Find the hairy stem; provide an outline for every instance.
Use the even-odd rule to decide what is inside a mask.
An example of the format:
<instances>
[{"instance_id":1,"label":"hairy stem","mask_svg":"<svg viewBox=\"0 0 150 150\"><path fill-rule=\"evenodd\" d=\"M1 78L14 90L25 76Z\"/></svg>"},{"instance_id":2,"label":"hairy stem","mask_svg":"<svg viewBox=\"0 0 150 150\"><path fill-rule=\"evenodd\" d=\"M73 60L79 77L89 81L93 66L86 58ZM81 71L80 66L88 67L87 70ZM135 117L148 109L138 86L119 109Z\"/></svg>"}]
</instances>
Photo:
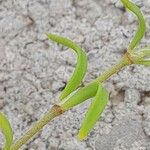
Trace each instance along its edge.
<instances>
[{"instance_id":1,"label":"hairy stem","mask_svg":"<svg viewBox=\"0 0 150 150\"><path fill-rule=\"evenodd\" d=\"M114 66L102 74L102 75L95 79L97 82L101 83L107 80L109 77L118 72L124 67L133 63L129 56L131 54L127 53L126 53L122 59L121 59L119 63Z\"/></svg>"},{"instance_id":2,"label":"hairy stem","mask_svg":"<svg viewBox=\"0 0 150 150\"><path fill-rule=\"evenodd\" d=\"M16 143L11 146L10 150L17 150L28 141L32 137L38 132L50 121L54 118L62 114L63 112L60 106L54 105L48 113L44 115L44 117L35 124L30 130L25 133L26 134L22 136Z\"/></svg>"}]
</instances>

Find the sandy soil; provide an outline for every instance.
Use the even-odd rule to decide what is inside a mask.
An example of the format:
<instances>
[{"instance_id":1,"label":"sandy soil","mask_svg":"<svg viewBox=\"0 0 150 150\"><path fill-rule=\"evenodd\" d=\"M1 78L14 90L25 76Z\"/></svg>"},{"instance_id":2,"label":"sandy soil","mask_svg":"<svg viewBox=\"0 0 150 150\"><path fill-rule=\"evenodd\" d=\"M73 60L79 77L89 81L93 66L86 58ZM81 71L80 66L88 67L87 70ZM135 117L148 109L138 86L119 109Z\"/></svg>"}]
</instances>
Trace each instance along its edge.
<instances>
[{"instance_id":1,"label":"sandy soil","mask_svg":"<svg viewBox=\"0 0 150 150\"><path fill-rule=\"evenodd\" d=\"M33 123L43 116L46 111L56 102L58 101L58 97L65 84L69 78L75 66L76 59L74 54L66 48L47 40L45 33L53 33L70 38L84 48L88 56L89 63L87 76L84 81L85 84L92 80L117 62L122 56L137 28L137 22L135 17L130 13L125 11L121 4L118 0L22 0L0 0L0 96L0 111L4 112L8 117L12 125L14 133L15 140L27 130L31 127ZM50 123L29 143L22 148L25 150L114 150L150 150L150 69L143 66L132 65L126 68L117 74L113 76L106 82L106 86L110 93L110 101L100 121L96 124L94 129L86 140L82 142L77 141L76 137L77 133L90 101L76 107ZM150 44L150 0L135 0L136 4L141 7L147 21L147 33L141 43L140 47ZM0 146L2 146L3 139L0 135Z\"/></svg>"}]
</instances>

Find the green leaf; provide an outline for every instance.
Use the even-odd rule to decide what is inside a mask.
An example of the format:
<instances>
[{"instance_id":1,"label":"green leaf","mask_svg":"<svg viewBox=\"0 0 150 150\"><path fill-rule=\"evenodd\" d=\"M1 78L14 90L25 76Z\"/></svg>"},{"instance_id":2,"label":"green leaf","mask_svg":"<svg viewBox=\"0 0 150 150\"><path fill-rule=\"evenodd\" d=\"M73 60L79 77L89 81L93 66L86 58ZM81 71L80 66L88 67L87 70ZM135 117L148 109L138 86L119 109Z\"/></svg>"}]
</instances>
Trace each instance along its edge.
<instances>
[{"instance_id":1,"label":"green leaf","mask_svg":"<svg viewBox=\"0 0 150 150\"><path fill-rule=\"evenodd\" d=\"M150 66L150 60L146 60L144 61L140 61L138 64L146 66Z\"/></svg>"},{"instance_id":2,"label":"green leaf","mask_svg":"<svg viewBox=\"0 0 150 150\"><path fill-rule=\"evenodd\" d=\"M146 47L140 50L134 51L135 52L131 53L131 56L133 60L135 63L136 64L142 64L147 66L148 65L149 67L150 57L150 47Z\"/></svg>"},{"instance_id":3,"label":"green leaf","mask_svg":"<svg viewBox=\"0 0 150 150\"><path fill-rule=\"evenodd\" d=\"M58 43L68 47L69 48L73 49L76 53L78 57L77 58L77 64L73 74L67 84L65 88L62 92L60 96L60 98L61 100L68 96L71 93L79 86L84 77L87 70L87 57L85 53L80 47L70 40L66 38L62 37L52 34L47 34L48 38Z\"/></svg>"},{"instance_id":4,"label":"green leaf","mask_svg":"<svg viewBox=\"0 0 150 150\"><path fill-rule=\"evenodd\" d=\"M4 114L0 112L0 130L1 128L3 135L4 133L5 139L5 145L3 149L4 150L9 150L11 145L12 145L13 141L13 133L12 129L8 120Z\"/></svg>"},{"instance_id":5,"label":"green leaf","mask_svg":"<svg viewBox=\"0 0 150 150\"><path fill-rule=\"evenodd\" d=\"M137 31L129 46L128 50L129 52L131 51L136 47L143 37L145 33L146 27L145 20L141 11L140 12L140 8L135 5L135 4L128 0L121 0L125 7L127 8L137 16L139 24Z\"/></svg>"},{"instance_id":6,"label":"green leaf","mask_svg":"<svg viewBox=\"0 0 150 150\"><path fill-rule=\"evenodd\" d=\"M147 48L142 48L144 49L140 50L140 52L144 59L145 58L150 58L150 47L145 47Z\"/></svg>"},{"instance_id":7,"label":"green leaf","mask_svg":"<svg viewBox=\"0 0 150 150\"><path fill-rule=\"evenodd\" d=\"M92 101L91 105L88 110L87 112L84 120L79 131L78 137L81 141L82 140L86 137L87 137L88 134L95 124L100 117L101 114L105 108L107 104L109 97L109 95L106 89L102 87L101 83L99 86L95 97Z\"/></svg>"},{"instance_id":8,"label":"green leaf","mask_svg":"<svg viewBox=\"0 0 150 150\"><path fill-rule=\"evenodd\" d=\"M64 111L68 110L73 107L85 101L86 100L95 96L98 89L99 83L95 82L92 82L90 83L86 86L79 89L71 94L70 97L65 98L65 99L57 104L60 106L61 106L61 107Z\"/></svg>"}]
</instances>

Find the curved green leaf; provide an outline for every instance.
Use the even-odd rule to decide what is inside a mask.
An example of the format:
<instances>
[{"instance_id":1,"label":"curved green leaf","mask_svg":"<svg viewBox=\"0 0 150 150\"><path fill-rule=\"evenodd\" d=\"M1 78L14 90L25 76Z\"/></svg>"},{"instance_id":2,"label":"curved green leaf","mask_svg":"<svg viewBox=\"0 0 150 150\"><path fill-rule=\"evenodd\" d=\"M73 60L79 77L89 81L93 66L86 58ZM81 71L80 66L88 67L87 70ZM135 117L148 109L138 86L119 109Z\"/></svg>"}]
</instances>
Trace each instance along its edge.
<instances>
[{"instance_id":1,"label":"curved green leaf","mask_svg":"<svg viewBox=\"0 0 150 150\"><path fill-rule=\"evenodd\" d=\"M3 149L4 150L9 150L11 145L12 145L13 141L13 133L12 129L8 120L4 114L0 112L0 130L1 128L3 135L4 133L5 139L5 145Z\"/></svg>"},{"instance_id":2,"label":"curved green leaf","mask_svg":"<svg viewBox=\"0 0 150 150\"><path fill-rule=\"evenodd\" d=\"M105 108L107 104L109 97L109 95L106 89L102 87L102 85L100 84L97 91L95 98L93 99L91 104L87 112L84 120L79 131L78 138L81 140L83 140L88 134L95 124L99 118L101 114Z\"/></svg>"},{"instance_id":3,"label":"curved green leaf","mask_svg":"<svg viewBox=\"0 0 150 150\"><path fill-rule=\"evenodd\" d=\"M77 54L78 58L77 59L77 63L76 67L72 76L68 82L65 88L62 92L60 96L60 99L64 99L66 97L72 92L79 86L81 82L84 77L87 70L87 57L85 53L80 47L70 40L66 38L62 37L52 34L47 34L48 38L58 43L68 47L69 48L73 49Z\"/></svg>"},{"instance_id":4,"label":"curved green leaf","mask_svg":"<svg viewBox=\"0 0 150 150\"><path fill-rule=\"evenodd\" d=\"M145 21L142 13L139 8L139 6L138 8L135 4L128 0L121 0L125 7L127 8L137 16L139 24L137 31L129 46L128 50L129 52L133 50L141 40L143 37L145 33L146 27Z\"/></svg>"},{"instance_id":5,"label":"curved green leaf","mask_svg":"<svg viewBox=\"0 0 150 150\"><path fill-rule=\"evenodd\" d=\"M95 96L98 89L99 83L95 82L92 82L90 83L86 86L79 89L72 94L74 95L69 95L71 96L64 99L64 100L58 103L59 107L60 105L61 107L64 111L68 110L73 107L85 101L86 100Z\"/></svg>"}]
</instances>

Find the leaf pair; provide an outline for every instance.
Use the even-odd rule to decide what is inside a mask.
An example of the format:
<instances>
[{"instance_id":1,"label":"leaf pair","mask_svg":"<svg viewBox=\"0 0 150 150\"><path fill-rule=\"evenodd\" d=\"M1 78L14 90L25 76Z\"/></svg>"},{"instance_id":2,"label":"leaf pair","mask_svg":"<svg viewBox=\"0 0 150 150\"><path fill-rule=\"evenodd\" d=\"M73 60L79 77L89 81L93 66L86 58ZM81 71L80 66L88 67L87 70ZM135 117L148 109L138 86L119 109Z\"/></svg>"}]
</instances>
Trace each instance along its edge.
<instances>
[{"instance_id":1,"label":"leaf pair","mask_svg":"<svg viewBox=\"0 0 150 150\"><path fill-rule=\"evenodd\" d=\"M73 91L78 87L82 80L86 72L87 68L87 59L86 55L80 47L68 39L52 34L48 34L48 38L56 42L64 45L68 47L73 49L77 54L78 56L77 65L75 70L71 78L66 86L66 87L60 96L63 101L59 103L59 104L64 111L65 109L65 111L81 103L87 99L94 97L94 98L90 107L89 108L85 118L81 126L81 128L79 132L78 138L82 140L83 139L85 138L93 127L97 120L99 119L100 115L103 111L107 103L109 95L107 91L102 87L102 85L96 82L93 82L86 86L74 92ZM72 93L71 95L69 94Z\"/></svg>"},{"instance_id":2,"label":"leaf pair","mask_svg":"<svg viewBox=\"0 0 150 150\"><path fill-rule=\"evenodd\" d=\"M79 132L78 137L81 141L82 140L86 137L93 127L103 111L106 106L108 101L109 95L106 89L100 84L96 82L93 82L75 92L71 97L67 98L64 100L58 103L58 104L64 111L68 110L73 107L81 103L90 98L94 98L93 99L84 119Z\"/></svg>"},{"instance_id":3,"label":"leaf pair","mask_svg":"<svg viewBox=\"0 0 150 150\"><path fill-rule=\"evenodd\" d=\"M12 145L13 141L13 132L10 124L8 120L4 114L0 112L0 128L5 137L5 145L3 149L4 150L9 150L11 145Z\"/></svg>"}]
</instances>

